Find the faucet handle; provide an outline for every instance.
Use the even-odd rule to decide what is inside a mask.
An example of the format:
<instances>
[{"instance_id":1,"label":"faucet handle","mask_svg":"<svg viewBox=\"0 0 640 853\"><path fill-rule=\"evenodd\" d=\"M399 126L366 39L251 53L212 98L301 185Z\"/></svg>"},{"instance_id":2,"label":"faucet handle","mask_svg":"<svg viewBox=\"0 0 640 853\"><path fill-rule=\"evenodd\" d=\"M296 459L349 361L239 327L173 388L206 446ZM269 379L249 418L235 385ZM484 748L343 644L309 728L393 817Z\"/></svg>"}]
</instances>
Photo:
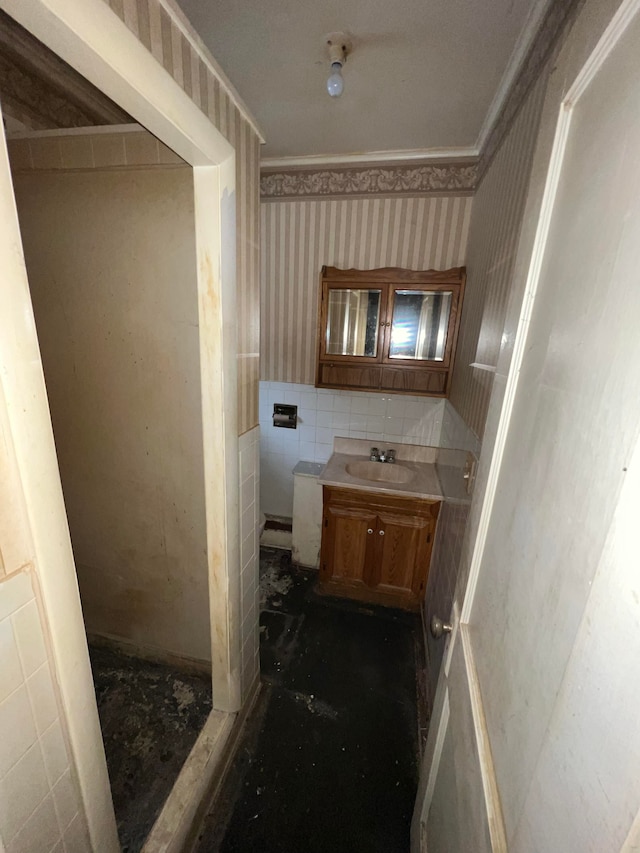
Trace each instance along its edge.
<instances>
[{"instance_id":1,"label":"faucet handle","mask_svg":"<svg viewBox=\"0 0 640 853\"><path fill-rule=\"evenodd\" d=\"M396 450L391 448L386 451L386 461L389 463L395 463L395 458Z\"/></svg>"},{"instance_id":2,"label":"faucet handle","mask_svg":"<svg viewBox=\"0 0 640 853\"><path fill-rule=\"evenodd\" d=\"M380 456L378 447L371 447L370 452L370 461L379 461Z\"/></svg>"}]
</instances>

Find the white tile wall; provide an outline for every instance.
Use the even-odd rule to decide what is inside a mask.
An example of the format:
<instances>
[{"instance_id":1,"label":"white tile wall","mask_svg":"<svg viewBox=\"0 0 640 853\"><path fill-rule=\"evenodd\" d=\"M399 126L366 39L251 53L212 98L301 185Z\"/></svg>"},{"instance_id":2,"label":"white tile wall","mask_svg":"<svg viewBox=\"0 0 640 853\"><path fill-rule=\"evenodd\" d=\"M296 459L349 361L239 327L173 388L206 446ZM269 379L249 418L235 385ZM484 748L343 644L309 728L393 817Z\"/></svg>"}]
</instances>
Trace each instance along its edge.
<instances>
[{"instance_id":1,"label":"white tile wall","mask_svg":"<svg viewBox=\"0 0 640 853\"><path fill-rule=\"evenodd\" d=\"M239 437L240 501L241 585L241 609L242 643L241 657L242 673L241 679L243 699L247 697L250 688L259 670L259 628L258 545L260 472L260 429L257 427Z\"/></svg>"},{"instance_id":2,"label":"white tile wall","mask_svg":"<svg viewBox=\"0 0 640 853\"><path fill-rule=\"evenodd\" d=\"M293 468L299 460L326 462L331 454L334 436L361 438L379 444L408 443L439 446L445 400L437 398L319 389L311 385L262 381L260 385L260 458L262 469L261 510L269 514L291 517L293 504ZM276 402L298 405L298 428L294 430L272 427L273 406Z\"/></svg>"},{"instance_id":3,"label":"white tile wall","mask_svg":"<svg viewBox=\"0 0 640 853\"><path fill-rule=\"evenodd\" d=\"M80 808L81 801L71 770L69 757L62 730L40 617L29 573L22 571L0 581L0 753L0 833L7 853L71 853L76 850L89 851L89 841Z\"/></svg>"},{"instance_id":4,"label":"white tile wall","mask_svg":"<svg viewBox=\"0 0 640 853\"><path fill-rule=\"evenodd\" d=\"M479 439L473 431L465 422L451 403L447 400L444 407L442 421L442 425L440 437L440 446L443 447L472 451L477 457L480 452L481 443Z\"/></svg>"}]
</instances>

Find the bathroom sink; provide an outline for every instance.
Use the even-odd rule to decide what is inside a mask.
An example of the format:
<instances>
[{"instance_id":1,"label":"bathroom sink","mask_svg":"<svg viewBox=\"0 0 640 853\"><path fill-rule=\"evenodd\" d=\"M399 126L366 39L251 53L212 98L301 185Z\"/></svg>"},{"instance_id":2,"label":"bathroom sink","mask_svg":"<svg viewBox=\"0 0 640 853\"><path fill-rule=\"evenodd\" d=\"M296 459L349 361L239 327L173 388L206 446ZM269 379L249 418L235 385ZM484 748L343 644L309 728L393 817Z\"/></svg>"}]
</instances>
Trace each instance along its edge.
<instances>
[{"instance_id":1,"label":"bathroom sink","mask_svg":"<svg viewBox=\"0 0 640 853\"><path fill-rule=\"evenodd\" d=\"M368 480L374 482L401 484L409 483L415 477L415 472L409 468L397 463L392 464L361 460L358 460L347 464L345 467L348 474L359 479Z\"/></svg>"}]
</instances>

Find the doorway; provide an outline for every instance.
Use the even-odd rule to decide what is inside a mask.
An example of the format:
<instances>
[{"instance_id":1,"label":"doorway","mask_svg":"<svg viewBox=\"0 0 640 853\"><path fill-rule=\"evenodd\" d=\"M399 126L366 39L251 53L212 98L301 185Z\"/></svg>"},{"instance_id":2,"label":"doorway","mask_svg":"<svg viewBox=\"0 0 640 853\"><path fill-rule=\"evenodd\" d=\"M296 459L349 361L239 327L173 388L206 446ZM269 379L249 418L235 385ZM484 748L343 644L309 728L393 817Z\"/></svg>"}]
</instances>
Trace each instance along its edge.
<instances>
[{"instance_id":1,"label":"doorway","mask_svg":"<svg viewBox=\"0 0 640 853\"><path fill-rule=\"evenodd\" d=\"M201 402L200 397L197 286L192 169L138 125L15 135L8 142L16 201L88 641L116 817L124 850L140 849L211 709L211 664Z\"/></svg>"},{"instance_id":2,"label":"doorway","mask_svg":"<svg viewBox=\"0 0 640 853\"><path fill-rule=\"evenodd\" d=\"M204 471L207 587L205 598L211 612L210 649L214 703L221 712L234 712L240 703L236 628L228 614L240 592L228 580L229 565L237 558L237 535L228 534L235 521L232 509L237 501L237 433L235 417L235 328L223 327L223 313L233 317L235 229L233 150L185 94L157 83L158 74L163 71L142 46L123 39L122 25L104 4L92 2L73 12L73 24L66 23L64 12L53 11L44 3L2 4L49 45L77 66L87 62L94 76L116 101L124 100L126 112L142 120L195 168L193 172L197 290L197 321L199 336ZM70 744L94 849L116 850L115 829L102 752L65 513L28 291L21 259L20 242L3 151L2 199L5 228L1 253L5 283L2 309L4 386L10 417L10 427L34 541L34 556L51 651ZM171 118L166 118L166 102L171 101Z\"/></svg>"}]
</instances>

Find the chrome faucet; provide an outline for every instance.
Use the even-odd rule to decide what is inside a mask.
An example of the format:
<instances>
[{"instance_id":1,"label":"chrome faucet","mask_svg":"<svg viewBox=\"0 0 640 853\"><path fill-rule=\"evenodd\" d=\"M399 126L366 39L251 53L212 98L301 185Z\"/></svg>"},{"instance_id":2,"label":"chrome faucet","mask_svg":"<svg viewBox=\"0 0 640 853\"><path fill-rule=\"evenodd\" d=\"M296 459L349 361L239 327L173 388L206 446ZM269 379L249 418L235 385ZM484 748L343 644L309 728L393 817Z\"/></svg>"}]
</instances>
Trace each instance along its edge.
<instances>
[{"instance_id":1,"label":"chrome faucet","mask_svg":"<svg viewBox=\"0 0 640 853\"><path fill-rule=\"evenodd\" d=\"M370 450L370 461L385 463L395 463L395 449L391 449L379 451L378 447L372 447Z\"/></svg>"}]
</instances>

